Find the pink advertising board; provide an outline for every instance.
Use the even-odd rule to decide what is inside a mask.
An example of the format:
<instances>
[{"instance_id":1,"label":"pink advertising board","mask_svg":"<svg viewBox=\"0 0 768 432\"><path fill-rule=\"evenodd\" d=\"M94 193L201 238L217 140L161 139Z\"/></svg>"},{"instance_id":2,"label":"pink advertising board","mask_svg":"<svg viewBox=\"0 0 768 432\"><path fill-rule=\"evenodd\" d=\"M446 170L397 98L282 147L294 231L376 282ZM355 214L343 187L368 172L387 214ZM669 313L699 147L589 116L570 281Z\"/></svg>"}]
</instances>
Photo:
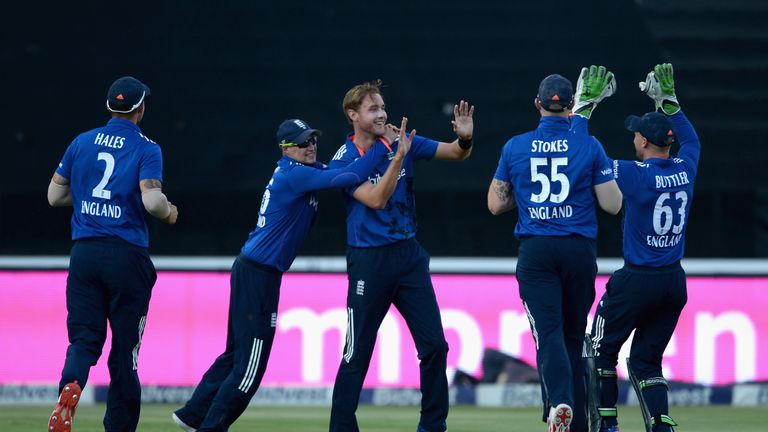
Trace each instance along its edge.
<instances>
[{"instance_id":1,"label":"pink advertising board","mask_svg":"<svg viewBox=\"0 0 768 432\"><path fill-rule=\"evenodd\" d=\"M768 379L768 278L694 277L688 279L689 300L664 358L665 374L671 379L708 384L719 384ZM160 272L153 294L139 361L139 373L144 385L194 385L224 347L229 293L229 274L221 272ZM276 338L263 385L332 386L343 348L346 317L345 313L346 274L287 273L283 279ZM0 384L33 384L57 382L67 346L65 298L66 271L0 271ZM492 347L534 363L535 351L526 316L518 296L516 279L513 275L433 275L449 346L449 374L458 369L477 375L482 375L481 363L484 347ZM381 327L366 386L418 386L418 364L410 333L393 307ZM101 360L91 371L90 384L107 384L106 355L109 339ZM597 280L598 297L602 294L607 277ZM620 364L619 373L626 376L626 372Z\"/></svg>"}]
</instances>

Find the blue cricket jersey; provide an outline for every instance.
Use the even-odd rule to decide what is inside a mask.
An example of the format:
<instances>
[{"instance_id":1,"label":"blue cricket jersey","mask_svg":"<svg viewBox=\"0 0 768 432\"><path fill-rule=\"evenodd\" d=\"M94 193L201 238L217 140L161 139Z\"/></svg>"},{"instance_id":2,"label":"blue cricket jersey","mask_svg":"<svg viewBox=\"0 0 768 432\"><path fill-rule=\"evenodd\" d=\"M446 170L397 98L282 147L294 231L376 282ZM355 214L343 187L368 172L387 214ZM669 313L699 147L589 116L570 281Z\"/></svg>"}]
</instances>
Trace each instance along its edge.
<instances>
[{"instance_id":1,"label":"blue cricket jersey","mask_svg":"<svg viewBox=\"0 0 768 432\"><path fill-rule=\"evenodd\" d=\"M658 267L678 262L684 255L685 229L691 204L701 147L699 139L693 127L681 110L669 117L680 145L678 156L668 159L650 158L643 162L619 160L613 161L614 175L624 197L623 251L626 262L639 266Z\"/></svg>"},{"instance_id":2,"label":"blue cricket jersey","mask_svg":"<svg viewBox=\"0 0 768 432\"><path fill-rule=\"evenodd\" d=\"M592 187L613 180L611 165L600 142L595 138L581 131L571 128L570 121L563 117L548 116L541 118L538 128L533 131L513 137L504 146L494 178L512 184L519 215L515 231L516 237L535 236L566 236L575 234L594 239L597 235L595 203Z\"/></svg>"},{"instance_id":3,"label":"blue cricket jersey","mask_svg":"<svg viewBox=\"0 0 768 432\"><path fill-rule=\"evenodd\" d=\"M267 186L262 199L256 228L250 233L241 253L254 262L273 267L283 272L289 268L296 257L299 248L314 222L318 205L317 197L314 191L324 189L358 185L365 180L376 164L380 163L389 150L384 145L379 143L364 157L353 163L340 169L328 169L323 163L315 163L312 167L302 164L287 156L282 156Z\"/></svg>"},{"instance_id":4,"label":"blue cricket jersey","mask_svg":"<svg viewBox=\"0 0 768 432\"><path fill-rule=\"evenodd\" d=\"M139 180L156 179L162 181L162 156L160 146L142 134L140 129L134 122L114 117L103 127L86 132L76 137L67 149L56 171L60 176L70 179L73 204L73 214L71 222L73 240L97 237L115 237L142 247L148 247L148 237L144 206L142 202Z\"/></svg>"},{"instance_id":5,"label":"blue cricket jersey","mask_svg":"<svg viewBox=\"0 0 768 432\"><path fill-rule=\"evenodd\" d=\"M414 237L417 231L416 208L414 189L414 161L424 159L432 159L436 153L438 142L418 135L413 137L412 145L403 162L395 190L384 208L380 210L370 208L353 197L356 186L344 190L343 198L347 212L347 242L350 247L376 247L388 245ZM347 166L362 155L362 151L354 144L354 134L349 134L345 143L339 149L330 163L330 168L339 168ZM374 184L378 183L391 162L389 158L383 158L367 179ZM392 143L392 151L396 153L399 140Z\"/></svg>"}]
</instances>

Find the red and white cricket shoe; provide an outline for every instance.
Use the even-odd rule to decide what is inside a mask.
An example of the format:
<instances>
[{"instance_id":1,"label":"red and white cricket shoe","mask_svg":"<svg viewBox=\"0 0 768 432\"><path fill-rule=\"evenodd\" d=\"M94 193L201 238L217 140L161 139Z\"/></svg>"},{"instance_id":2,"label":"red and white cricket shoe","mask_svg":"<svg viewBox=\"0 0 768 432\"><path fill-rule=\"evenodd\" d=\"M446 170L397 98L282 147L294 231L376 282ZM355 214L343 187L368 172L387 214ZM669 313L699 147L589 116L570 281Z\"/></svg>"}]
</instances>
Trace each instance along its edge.
<instances>
[{"instance_id":1,"label":"red and white cricket shoe","mask_svg":"<svg viewBox=\"0 0 768 432\"><path fill-rule=\"evenodd\" d=\"M570 432L570 427L573 417L573 410L568 404L560 404L550 409L548 421L548 432Z\"/></svg>"},{"instance_id":2,"label":"red and white cricket shoe","mask_svg":"<svg viewBox=\"0 0 768 432\"><path fill-rule=\"evenodd\" d=\"M48 432L71 432L76 408L80 398L82 390L77 381L65 385L61 392L57 403L54 408L53 412L50 417L48 427Z\"/></svg>"}]
</instances>

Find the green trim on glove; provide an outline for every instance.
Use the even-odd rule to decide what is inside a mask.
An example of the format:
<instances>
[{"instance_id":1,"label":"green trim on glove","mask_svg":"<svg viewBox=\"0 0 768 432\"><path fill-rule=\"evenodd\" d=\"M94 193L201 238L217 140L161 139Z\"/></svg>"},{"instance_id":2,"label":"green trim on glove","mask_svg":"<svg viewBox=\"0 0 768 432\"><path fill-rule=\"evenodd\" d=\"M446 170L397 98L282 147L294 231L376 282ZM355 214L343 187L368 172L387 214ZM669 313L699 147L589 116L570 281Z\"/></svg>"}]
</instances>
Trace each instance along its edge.
<instances>
[{"instance_id":1,"label":"green trim on glove","mask_svg":"<svg viewBox=\"0 0 768 432\"><path fill-rule=\"evenodd\" d=\"M665 114L670 115L677 113L680 109L680 105L678 101L675 93L674 72L672 64L667 63L655 65L654 70L647 75L645 82L639 83L640 90L646 93L650 98L654 100L656 110L661 109Z\"/></svg>"},{"instance_id":2,"label":"green trim on glove","mask_svg":"<svg viewBox=\"0 0 768 432\"><path fill-rule=\"evenodd\" d=\"M591 65L589 68L585 67L581 70L579 78L577 82L575 101L573 113L589 119L597 104L606 98L614 94L616 90L616 81L613 73L607 70L605 66L601 66Z\"/></svg>"}]
</instances>

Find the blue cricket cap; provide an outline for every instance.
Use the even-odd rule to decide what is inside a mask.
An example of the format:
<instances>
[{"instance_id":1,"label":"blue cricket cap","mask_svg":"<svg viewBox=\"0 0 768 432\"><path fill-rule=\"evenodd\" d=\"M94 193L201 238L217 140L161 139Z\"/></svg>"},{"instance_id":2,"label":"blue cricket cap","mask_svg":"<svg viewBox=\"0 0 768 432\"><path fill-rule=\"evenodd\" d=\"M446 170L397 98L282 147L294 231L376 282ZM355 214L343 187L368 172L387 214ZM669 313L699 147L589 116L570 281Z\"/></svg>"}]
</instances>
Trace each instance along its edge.
<instances>
[{"instance_id":1,"label":"blue cricket cap","mask_svg":"<svg viewBox=\"0 0 768 432\"><path fill-rule=\"evenodd\" d=\"M276 135L278 145L292 144L300 144L305 142L310 136L315 135L319 136L323 134L321 131L310 127L305 121L298 119L290 119L282 122L279 126Z\"/></svg>"},{"instance_id":2,"label":"blue cricket cap","mask_svg":"<svg viewBox=\"0 0 768 432\"><path fill-rule=\"evenodd\" d=\"M110 87L108 91L106 105L108 110L115 113L130 113L140 106L141 104L150 93L150 88L134 77L128 76L124 76L116 80Z\"/></svg>"},{"instance_id":3,"label":"blue cricket cap","mask_svg":"<svg viewBox=\"0 0 768 432\"><path fill-rule=\"evenodd\" d=\"M676 138L673 131L671 122L666 115L656 112L650 112L643 115L642 117L633 115L628 116L625 121L625 126L627 130L634 132L638 132L650 142L657 146L664 147L669 146L675 142Z\"/></svg>"},{"instance_id":4,"label":"blue cricket cap","mask_svg":"<svg viewBox=\"0 0 768 432\"><path fill-rule=\"evenodd\" d=\"M548 111L557 113L565 111L569 106L573 100L573 90L572 83L566 78L558 74L552 74L543 79L540 84L537 96L543 108Z\"/></svg>"}]
</instances>

